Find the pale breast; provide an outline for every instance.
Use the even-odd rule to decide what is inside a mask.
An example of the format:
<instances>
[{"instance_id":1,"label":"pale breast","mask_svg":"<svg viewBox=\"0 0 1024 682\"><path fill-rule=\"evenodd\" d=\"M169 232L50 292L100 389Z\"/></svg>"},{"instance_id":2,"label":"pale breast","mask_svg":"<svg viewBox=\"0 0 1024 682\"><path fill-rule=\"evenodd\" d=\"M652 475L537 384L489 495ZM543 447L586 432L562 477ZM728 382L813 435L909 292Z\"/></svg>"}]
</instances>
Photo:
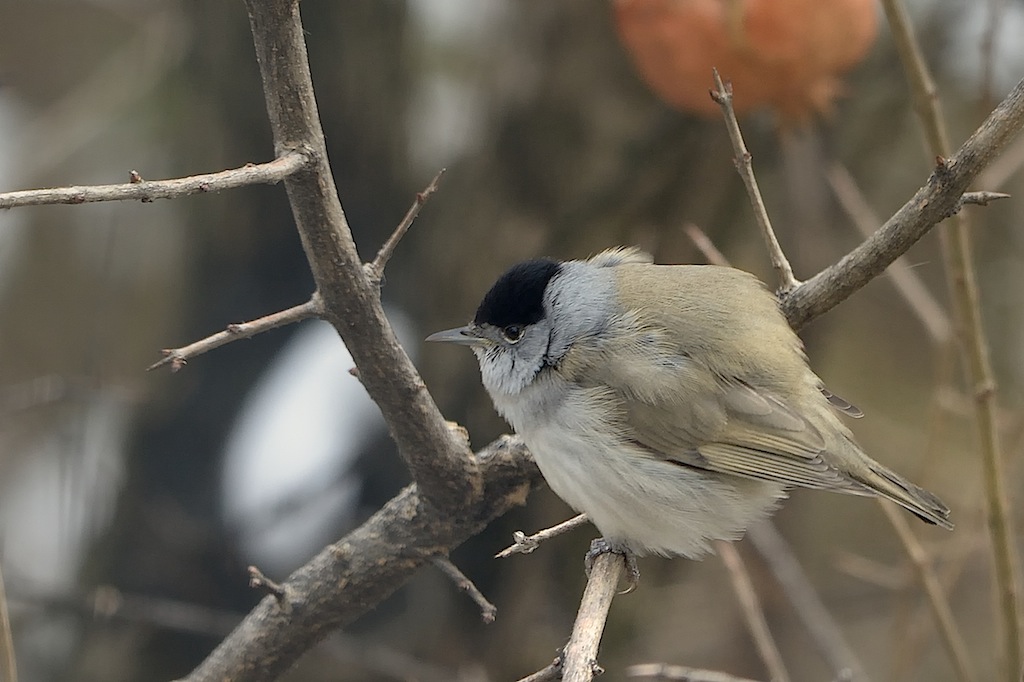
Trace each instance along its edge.
<instances>
[{"instance_id":1,"label":"pale breast","mask_svg":"<svg viewBox=\"0 0 1024 682\"><path fill-rule=\"evenodd\" d=\"M496 405L527 443L551 489L572 507L587 514L610 544L641 554L681 555L693 558L706 554L713 539L737 539L749 524L771 512L785 492L781 485L725 476L652 457L630 441L616 426L616 404L607 391L600 388L581 388L565 383L552 373L541 378L519 396L496 401Z\"/></svg>"}]
</instances>

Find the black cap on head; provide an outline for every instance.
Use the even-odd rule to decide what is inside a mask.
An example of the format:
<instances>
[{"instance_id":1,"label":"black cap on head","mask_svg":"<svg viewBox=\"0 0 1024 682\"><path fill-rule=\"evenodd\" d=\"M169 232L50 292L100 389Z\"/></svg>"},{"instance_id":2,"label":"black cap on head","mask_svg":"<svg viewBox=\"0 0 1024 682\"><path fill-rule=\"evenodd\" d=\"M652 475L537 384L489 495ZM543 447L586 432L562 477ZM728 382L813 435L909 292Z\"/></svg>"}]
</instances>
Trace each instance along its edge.
<instances>
[{"instance_id":1,"label":"black cap on head","mask_svg":"<svg viewBox=\"0 0 1024 682\"><path fill-rule=\"evenodd\" d=\"M474 320L475 324L488 324L501 328L514 324L534 324L544 316L543 305L544 292L549 281L561 270L561 264L548 258L523 262L512 267L499 278L484 297L476 313Z\"/></svg>"}]
</instances>

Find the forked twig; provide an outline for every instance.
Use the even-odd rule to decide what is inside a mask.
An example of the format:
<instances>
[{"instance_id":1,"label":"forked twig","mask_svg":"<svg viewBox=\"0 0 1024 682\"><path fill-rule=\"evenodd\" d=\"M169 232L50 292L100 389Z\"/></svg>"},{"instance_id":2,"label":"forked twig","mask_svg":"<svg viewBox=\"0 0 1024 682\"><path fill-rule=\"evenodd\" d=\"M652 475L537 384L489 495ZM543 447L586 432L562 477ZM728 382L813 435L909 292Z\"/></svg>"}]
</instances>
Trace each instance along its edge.
<instances>
[{"instance_id":1,"label":"forked twig","mask_svg":"<svg viewBox=\"0 0 1024 682\"><path fill-rule=\"evenodd\" d=\"M533 552L541 542L565 533L587 523L589 520L586 514L580 514L575 517L549 528L540 531L527 537L522 531L515 531L513 535L514 539L514 544L496 554L494 558L506 558L516 553L528 554Z\"/></svg>"}]
</instances>

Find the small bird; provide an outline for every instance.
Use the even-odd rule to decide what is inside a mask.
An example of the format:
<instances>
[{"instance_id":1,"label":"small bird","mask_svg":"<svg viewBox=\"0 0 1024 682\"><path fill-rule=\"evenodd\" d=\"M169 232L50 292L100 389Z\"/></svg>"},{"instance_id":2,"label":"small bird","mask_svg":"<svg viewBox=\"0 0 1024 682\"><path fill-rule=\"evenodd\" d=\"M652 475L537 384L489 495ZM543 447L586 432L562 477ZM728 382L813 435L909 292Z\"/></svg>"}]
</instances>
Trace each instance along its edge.
<instances>
[{"instance_id":1,"label":"small bird","mask_svg":"<svg viewBox=\"0 0 1024 682\"><path fill-rule=\"evenodd\" d=\"M496 408L527 444L551 489L572 507L588 515L611 550L638 556L651 554L697 558L709 552L711 540L737 540L750 524L772 513L791 486L891 499L927 522L952 530L948 508L941 500L865 455L837 414L860 416L859 410L827 390L808 365L802 344L780 311L776 299L755 276L733 268L708 265L654 265L652 257L634 248L615 248L584 261L531 260L511 267L486 293L470 325L433 334L427 340L469 345L479 361L483 382Z\"/></svg>"}]
</instances>

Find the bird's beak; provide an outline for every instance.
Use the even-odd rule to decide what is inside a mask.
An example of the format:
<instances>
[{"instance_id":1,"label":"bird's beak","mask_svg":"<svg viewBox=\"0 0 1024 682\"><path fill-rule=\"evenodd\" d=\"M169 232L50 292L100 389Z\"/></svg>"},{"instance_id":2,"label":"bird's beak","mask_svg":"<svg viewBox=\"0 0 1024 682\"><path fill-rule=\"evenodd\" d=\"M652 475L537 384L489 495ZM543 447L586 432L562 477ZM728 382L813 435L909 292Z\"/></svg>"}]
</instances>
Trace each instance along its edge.
<instances>
[{"instance_id":1,"label":"bird's beak","mask_svg":"<svg viewBox=\"0 0 1024 682\"><path fill-rule=\"evenodd\" d=\"M432 342L440 342L471 346L480 345L484 344L485 340L481 337L478 331L471 325L442 331L433 334L427 337L425 341Z\"/></svg>"}]
</instances>

